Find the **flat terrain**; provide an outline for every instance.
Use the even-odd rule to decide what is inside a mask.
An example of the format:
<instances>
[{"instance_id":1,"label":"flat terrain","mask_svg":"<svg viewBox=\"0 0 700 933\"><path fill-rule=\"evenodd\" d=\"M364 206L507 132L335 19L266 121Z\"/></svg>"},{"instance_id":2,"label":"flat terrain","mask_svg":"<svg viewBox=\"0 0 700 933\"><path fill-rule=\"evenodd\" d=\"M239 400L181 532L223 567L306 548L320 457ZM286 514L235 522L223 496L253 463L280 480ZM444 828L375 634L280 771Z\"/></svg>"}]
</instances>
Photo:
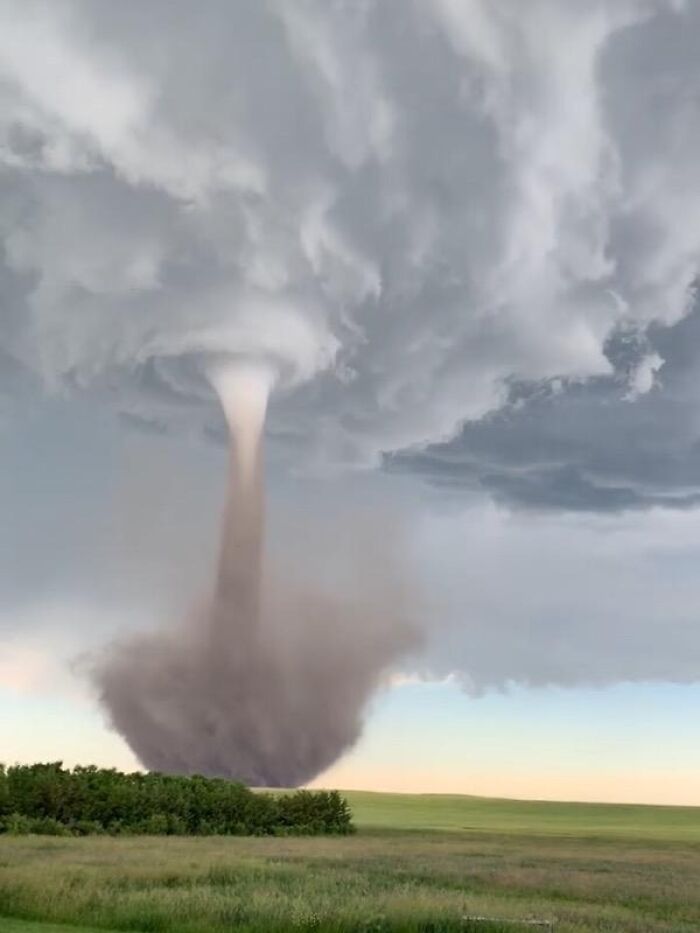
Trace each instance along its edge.
<instances>
[{"instance_id":1,"label":"flat terrain","mask_svg":"<svg viewBox=\"0 0 700 933\"><path fill-rule=\"evenodd\" d=\"M176 933L207 933L305 930L346 931L521 931L539 929L516 924L518 919L536 918L553 921L556 932L695 933L700 929L700 809L513 802L475 798L348 793L360 832L350 838L196 838L158 837L65 839L48 837L0 837L0 933L77 933L72 929L48 924L71 923L83 933L98 930ZM511 923L462 922L464 916L506 917Z\"/></svg>"},{"instance_id":2,"label":"flat terrain","mask_svg":"<svg viewBox=\"0 0 700 933\"><path fill-rule=\"evenodd\" d=\"M590 839L596 837L669 841L683 841L700 844L700 807L675 807L522 801L452 795L409 795L349 791L343 792L349 801L357 824L363 828L426 831L481 831L489 833L529 834L549 836L564 836Z\"/></svg>"}]
</instances>

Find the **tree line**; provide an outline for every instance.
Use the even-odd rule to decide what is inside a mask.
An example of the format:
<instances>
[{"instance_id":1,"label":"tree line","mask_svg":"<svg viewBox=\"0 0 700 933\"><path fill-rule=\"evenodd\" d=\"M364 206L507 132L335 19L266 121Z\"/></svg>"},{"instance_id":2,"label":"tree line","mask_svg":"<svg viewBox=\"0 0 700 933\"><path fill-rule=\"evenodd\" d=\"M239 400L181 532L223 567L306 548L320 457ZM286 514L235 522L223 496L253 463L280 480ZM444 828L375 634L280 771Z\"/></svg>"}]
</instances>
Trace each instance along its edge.
<instances>
[{"instance_id":1,"label":"tree line","mask_svg":"<svg viewBox=\"0 0 700 933\"><path fill-rule=\"evenodd\" d=\"M58 835L119 834L214 835L290 835L347 834L354 831L348 802L336 791L297 791L289 793L255 793L243 784L218 778L167 775L159 773L124 773L114 769L104 769L91 765L67 769L59 762L28 765L0 766L0 833L37 833Z\"/></svg>"}]
</instances>

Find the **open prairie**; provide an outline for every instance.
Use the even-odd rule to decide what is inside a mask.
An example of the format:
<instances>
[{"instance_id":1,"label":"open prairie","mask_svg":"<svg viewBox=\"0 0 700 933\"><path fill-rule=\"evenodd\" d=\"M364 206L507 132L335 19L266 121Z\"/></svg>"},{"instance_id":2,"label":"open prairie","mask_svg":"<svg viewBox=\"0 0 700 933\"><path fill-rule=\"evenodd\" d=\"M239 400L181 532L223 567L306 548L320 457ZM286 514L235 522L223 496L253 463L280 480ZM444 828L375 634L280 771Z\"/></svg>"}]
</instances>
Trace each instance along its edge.
<instances>
[{"instance_id":1,"label":"open prairie","mask_svg":"<svg viewBox=\"0 0 700 933\"><path fill-rule=\"evenodd\" d=\"M700 809L522 802L451 796L409 796L349 792L359 832L350 838L94 837L84 838L0 837L0 930L4 933L76 933L63 923L83 931L109 930L175 933L222 933L226 931L419 931L547 929L518 923L529 918L550 921L557 932L686 933L700 929ZM468 922L464 917L500 917L508 923Z\"/></svg>"}]
</instances>

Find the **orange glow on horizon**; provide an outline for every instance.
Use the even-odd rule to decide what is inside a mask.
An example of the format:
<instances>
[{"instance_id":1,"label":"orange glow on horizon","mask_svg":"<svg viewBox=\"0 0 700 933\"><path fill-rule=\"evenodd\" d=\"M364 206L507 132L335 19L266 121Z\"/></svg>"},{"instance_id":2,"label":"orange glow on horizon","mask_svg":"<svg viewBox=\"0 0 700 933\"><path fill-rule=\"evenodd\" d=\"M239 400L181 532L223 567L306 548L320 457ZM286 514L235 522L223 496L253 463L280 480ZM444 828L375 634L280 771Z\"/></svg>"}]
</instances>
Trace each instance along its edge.
<instances>
[{"instance_id":1,"label":"orange glow on horizon","mask_svg":"<svg viewBox=\"0 0 700 933\"><path fill-rule=\"evenodd\" d=\"M309 787L334 787L343 789L418 794L452 794L515 799L700 806L700 774L696 771L673 771L637 772L627 771L591 772L535 772L504 773L493 771L475 771L463 776L416 768L410 770L362 769L341 763L312 782Z\"/></svg>"}]
</instances>

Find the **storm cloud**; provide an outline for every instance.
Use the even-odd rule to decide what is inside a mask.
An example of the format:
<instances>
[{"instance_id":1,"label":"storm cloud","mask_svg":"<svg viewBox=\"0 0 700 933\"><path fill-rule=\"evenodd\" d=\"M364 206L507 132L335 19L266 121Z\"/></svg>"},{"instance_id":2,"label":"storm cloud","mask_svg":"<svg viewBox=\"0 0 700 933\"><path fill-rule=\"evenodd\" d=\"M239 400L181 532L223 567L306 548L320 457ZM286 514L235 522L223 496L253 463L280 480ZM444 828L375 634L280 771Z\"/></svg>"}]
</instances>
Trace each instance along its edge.
<instances>
[{"instance_id":1,"label":"storm cloud","mask_svg":"<svg viewBox=\"0 0 700 933\"><path fill-rule=\"evenodd\" d=\"M271 358L282 374L283 393L272 407L270 433L319 463L377 463L383 454L447 439L507 401L512 382L606 377L615 369L605 347L621 331L644 339L650 325L672 326L688 313L700 237L697 226L696 97L700 75L692 40L700 13L695 5L658 2L536 2L524 18L516 4L438 1L428 3L207 2L202 8L183 2L120 6L96 0L5 1L0 6L1 132L3 351L53 391L100 393L116 407L160 428L212 423L216 410L197 363L209 353L227 351ZM663 362L648 354L628 376L630 392L646 392Z\"/></svg>"},{"instance_id":2,"label":"storm cloud","mask_svg":"<svg viewBox=\"0 0 700 933\"><path fill-rule=\"evenodd\" d=\"M212 515L225 426L204 373L213 357L261 360L277 374L265 433L275 497L293 509L308 476L323 476L335 502L347 494L348 468L366 468L363 481L392 488L413 525L420 565L436 599L425 618L428 646L416 669L441 676L452 669L475 691L509 683L609 683L626 679L693 679L699 646L689 606L696 605L694 523L698 501L700 322L696 293L700 247L700 60L697 55L700 4L667 0L531 0L526 17L516 0L257 0L121 4L100 0L0 0L0 428L9 445L0 490L3 504L0 631L11 628L15 605L31 601L42 588L63 598L82 589L99 605L118 603L119 579L133 583L132 604L152 591L187 589L215 535ZM193 466L167 505L160 481L161 519L148 522L155 497L144 493L132 549L92 526L122 438L163 467L181 455ZM328 503L304 485L307 525ZM37 462L54 456L54 474L47 482ZM168 568L147 554L167 543ZM175 533L178 519L192 532L185 542ZM682 576L682 605L669 587ZM443 518L451 508L468 530Z\"/></svg>"},{"instance_id":3,"label":"storm cloud","mask_svg":"<svg viewBox=\"0 0 700 933\"><path fill-rule=\"evenodd\" d=\"M700 500L700 431L697 390L700 373L700 311L695 309L687 318L670 328L651 328L644 341L619 339L607 348L617 373L584 382L553 380L534 385L512 384L508 404L480 421L465 424L456 439L421 450L386 457L388 470L416 472L446 490L483 491L505 505L533 509L605 512L656 507L693 508ZM630 388L630 372L638 372L641 357L659 360L652 387L639 395Z\"/></svg>"}]
</instances>

